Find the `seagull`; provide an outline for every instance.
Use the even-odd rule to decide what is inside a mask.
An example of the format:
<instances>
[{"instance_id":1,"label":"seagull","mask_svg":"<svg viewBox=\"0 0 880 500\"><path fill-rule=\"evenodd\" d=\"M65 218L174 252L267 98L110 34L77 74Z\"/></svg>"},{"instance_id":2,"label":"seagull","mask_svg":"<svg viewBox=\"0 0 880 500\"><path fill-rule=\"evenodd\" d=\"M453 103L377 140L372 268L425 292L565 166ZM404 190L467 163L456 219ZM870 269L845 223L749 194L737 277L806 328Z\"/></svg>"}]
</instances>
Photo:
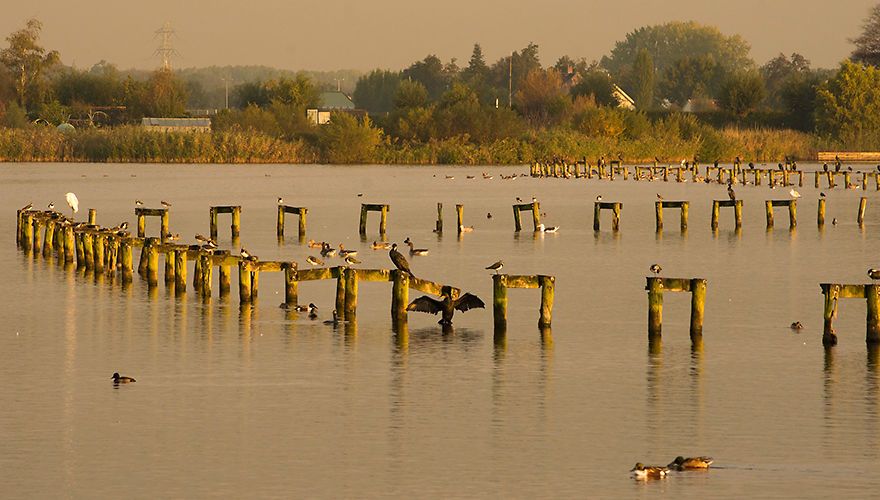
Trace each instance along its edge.
<instances>
[{"instance_id":1,"label":"seagull","mask_svg":"<svg viewBox=\"0 0 880 500\"><path fill-rule=\"evenodd\" d=\"M433 314L442 313L441 319L438 323L442 325L451 325L453 316L456 309L462 312L475 308L485 308L485 303L478 297L469 293L465 293L460 297L453 300L450 294L444 294L441 301L427 296L420 297L411 302L407 307L406 311L412 311L423 312Z\"/></svg>"},{"instance_id":2,"label":"seagull","mask_svg":"<svg viewBox=\"0 0 880 500\"><path fill-rule=\"evenodd\" d=\"M143 202L141 200L137 199L135 200L135 204L138 208L139 207L143 206Z\"/></svg>"},{"instance_id":3,"label":"seagull","mask_svg":"<svg viewBox=\"0 0 880 500\"><path fill-rule=\"evenodd\" d=\"M137 381L133 378L125 376L120 376L119 372L115 372L111 377L114 384L119 384L132 383Z\"/></svg>"},{"instance_id":4,"label":"seagull","mask_svg":"<svg viewBox=\"0 0 880 500\"><path fill-rule=\"evenodd\" d=\"M657 192L656 196L658 200L662 201L663 199L663 197L658 193Z\"/></svg>"},{"instance_id":5,"label":"seagull","mask_svg":"<svg viewBox=\"0 0 880 500\"><path fill-rule=\"evenodd\" d=\"M596 201L602 201L602 197L603 196L599 195L596 197Z\"/></svg>"},{"instance_id":6,"label":"seagull","mask_svg":"<svg viewBox=\"0 0 880 500\"><path fill-rule=\"evenodd\" d=\"M168 208L172 206L171 204L166 201L163 200L159 202L163 207Z\"/></svg>"},{"instance_id":7,"label":"seagull","mask_svg":"<svg viewBox=\"0 0 880 500\"><path fill-rule=\"evenodd\" d=\"M490 270L494 270L496 275L503 267L503 261L500 260L486 267L485 269Z\"/></svg>"},{"instance_id":8,"label":"seagull","mask_svg":"<svg viewBox=\"0 0 880 500\"><path fill-rule=\"evenodd\" d=\"M880 269L878 269L872 268L868 270L867 275L873 280L880 280Z\"/></svg>"},{"instance_id":9,"label":"seagull","mask_svg":"<svg viewBox=\"0 0 880 500\"><path fill-rule=\"evenodd\" d=\"M208 240L208 242L203 245L203 248L210 250L212 250L218 248L218 245L212 240Z\"/></svg>"},{"instance_id":10,"label":"seagull","mask_svg":"<svg viewBox=\"0 0 880 500\"><path fill-rule=\"evenodd\" d=\"M522 201L523 200L519 197L516 197L516 201L521 203Z\"/></svg>"},{"instance_id":11,"label":"seagull","mask_svg":"<svg viewBox=\"0 0 880 500\"><path fill-rule=\"evenodd\" d=\"M792 188L789 193L792 198L796 199L801 197L801 194L793 188Z\"/></svg>"},{"instance_id":12,"label":"seagull","mask_svg":"<svg viewBox=\"0 0 880 500\"><path fill-rule=\"evenodd\" d=\"M48 209L50 210L54 210L55 206L54 202L50 202L47 206Z\"/></svg>"},{"instance_id":13,"label":"seagull","mask_svg":"<svg viewBox=\"0 0 880 500\"><path fill-rule=\"evenodd\" d=\"M653 273L657 275L659 275L659 274L662 270L661 266L657 264L654 264L650 266L649 270Z\"/></svg>"},{"instance_id":14,"label":"seagull","mask_svg":"<svg viewBox=\"0 0 880 500\"><path fill-rule=\"evenodd\" d=\"M408 261L405 258L397 249L397 244L393 243L391 249L389 252L389 256L392 262L396 268L406 273L413 278L416 276L411 272Z\"/></svg>"},{"instance_id":15,"label":"seagull","mask_svg":"<svg viewBox=\"0 0 880 500\"><path fill-rule=\"evenodd\" d=\"M330 245L331 244L325 242L322 246L322 251L321 249L320 254L324 257L331 257L331 258L335 256L337 252L337 250Z\"/></svg>"},{"instance_id":16,"label":"seagull","mask_svg":"<svg viewBox=\"0 0 880 500\"><path fill-rule=\"evenodd\" d=\"M363 193L357 193L357 197L362 197L363 195Z\"/></svg>"},{"instance_id":17,"label":"seagull","mask_svg":"<svg viewBox=\"0 0 880 500\"><path fill-rule=\"evenodd\" d=\"M306 261L310 264L314 266L324 265L323 261L313 256L307 256Z\"/></svg>"},{"instance_id":18,"label":"seagull","mask_svg":"<svg viewBox=\"0 0 880 500\"><path fill-rule=\"evenodd\" d=\"M278 205L282 205L283 203L283 199L282 197L278 197L277 202Z\"/></svg>"},{"instance_id":19,"label":"seagull","mask_svg":"<svg viewBox=\"0 0 880 500\"><path fill-rule=\"evenodd\" d=\"M20 209L20 211L27 211L32 209L33 207L33 203L31 202L25 206Z\"/></svg>"},{"instance_id":20,"label":"seagull","mask_svg":"<svg viewBox=\"0 0 880 500\"><path fill-rule=\"evenodd\" d=\"M198 241L204 243L212 242L210 241L212 240L200 234L196 234L194 238Z\"/></svg>"},{"instance_id":21,"label":"seagull","mask_svg":"<svg viewBox=\"0 0 880 500\"><path fill-rule=\"evenodd\" d=\"M180 237L179 233L172 234L171 232L165 234L166 240L173 241L175 241L180 239Z\"/></svg>"},{"instance_id":22,"label":"seagull","mask_svg":"<svg viewBox=\"0 0 880 500\"><path fill-rule=\"evenodd\" d=\"M65 196L67 204L70 207L74 214L78 212L78 200L75 194L71 192L67 192Z\"/></svg>"},{"instance_id":23,"label":"seagull","mask_svg":"<svg viewBox=\"0 0 880 500\"><path fill-rule=\"evenodd\" d=\"M242 247L240 250L240 253L241 257L247 260L257 260L256 256L249 253L246 249Z\"/></svg>"}]
</instances>

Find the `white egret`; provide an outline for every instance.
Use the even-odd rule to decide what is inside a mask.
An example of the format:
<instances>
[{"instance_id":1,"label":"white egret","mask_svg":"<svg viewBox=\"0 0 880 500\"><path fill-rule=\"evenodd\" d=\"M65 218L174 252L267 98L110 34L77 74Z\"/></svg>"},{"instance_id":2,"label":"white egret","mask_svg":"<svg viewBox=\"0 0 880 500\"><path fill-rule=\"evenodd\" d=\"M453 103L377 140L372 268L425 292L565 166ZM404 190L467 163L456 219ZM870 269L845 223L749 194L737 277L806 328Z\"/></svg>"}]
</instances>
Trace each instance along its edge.
<instances>
[{"instance_id":1,"label":"white egret","mask_svg":"<svg viewBox=\"0 0 880 500\"><path fill-rule=\"evenodd\" d=\"M66 202L75 215L78 211L78 204L79 204L77 196L71 192L67 192L66 195Z\"/></svg>"}]
</instances>

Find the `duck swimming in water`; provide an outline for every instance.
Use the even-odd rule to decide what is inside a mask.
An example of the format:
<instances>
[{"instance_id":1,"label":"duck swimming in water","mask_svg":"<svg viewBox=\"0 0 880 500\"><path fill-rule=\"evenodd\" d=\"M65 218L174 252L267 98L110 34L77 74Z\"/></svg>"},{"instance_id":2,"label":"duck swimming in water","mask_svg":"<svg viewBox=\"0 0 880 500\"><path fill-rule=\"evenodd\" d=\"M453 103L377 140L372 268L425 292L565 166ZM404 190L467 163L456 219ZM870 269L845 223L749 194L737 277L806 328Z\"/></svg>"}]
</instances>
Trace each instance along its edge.
<instances>
[{"instance_id":1,"label":"duck swimming in water","mask_svg":"<svg viewBox=\"0 0 880 500\"><path fill-rule=\"evenodd\" d=\"M114 384L132 383L137 381L133 378L125 376L120 376L119 372L115 372L111 378Z\"/></svg>"},{"instance_id":2,"label":"duck swimming in water","mask_svg":"<svg viewBox=\"0 0 880 500\"><path fill-rule=\"evenodd\" d=\"M793 330L800 330L804 328L803 324L801 322L797 321L792 323L791 322L790 328Z\"/></svg>"},{"instance_id":3,"label":"duck swimming in water","mask_svg":"<svg viewBox=\"0 0 880 500\"><path fill-rule=\"evenodd\" d=\"M411 256L424 256L428 255L429 251L427 248L414 248L413 242L407 237L404 241L410 248L409 252Z\"/></svg>"},{"instance_id":4,"label":"duck swimming in water","mask_svg":"<svg viewBox=\"0 0 880 500\"><path fill-rule=\"evenodd\" d=\"M668 468L659 466L646 466L639 462L635 464L635 465L631 471L634 478L643 480L652 479L660 479L665 478L668 473Z\"/></svg>"},{"instance_id":5,"label":"duck swimming in water","mask_svg":"<svg viewBox=\"0 0 880 500\"><path fill-rule=\"evenodd\" d=\"M374 241L371 246L372 249L377 250L387 250L391 248L391 244L386 242L380 242Z\"/></svg>"},{"instance_id":6,"label":"duck swimming in water","mask_svg":"<svg viewBox=\"0 0 880 500\"><path fill-rule=\"evenodd\" d=\"M711 457L705 457L705 456L685 458L681 456L677 456L674 461L668 464L668 468L679 471L701 469L708 469L714 461Z\"/></svg>"}]
</instances>

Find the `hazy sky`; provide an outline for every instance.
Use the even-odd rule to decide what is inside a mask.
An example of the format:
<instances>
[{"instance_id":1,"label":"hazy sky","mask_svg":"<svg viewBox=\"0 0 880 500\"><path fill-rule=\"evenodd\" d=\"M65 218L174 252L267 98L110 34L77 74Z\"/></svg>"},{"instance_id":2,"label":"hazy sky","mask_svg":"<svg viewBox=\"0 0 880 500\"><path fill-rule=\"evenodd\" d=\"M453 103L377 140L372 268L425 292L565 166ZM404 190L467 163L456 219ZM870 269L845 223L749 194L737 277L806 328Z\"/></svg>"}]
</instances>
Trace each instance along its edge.
<instances>
[{"instance_id":1,"label":"hazy sky","mask_svg":"<svg viewBox=\"0 0 880 500\"><path fill-rule=\"evenodd\" d=\"M256 64L288 69L400 69L432 52L445 61L453 57L465 66L474 42L481 43L488 63L531 42L539 44L542 64L551 64L563 54L595 60L608 53L616 41L638 27L676 20L691 20L719 27L726 34L741 34L752 46L752 56L760 65L779 53L800 52L818 67L833 67L853 50L847 39L856 37L868 12L879 0L604 0L540 0L527 2L519 0L368 0L308 1L286 0L150 0L146 1L66 0L3 0L0 34L4 38L34 16L44 23L42 45L60 50L63 62L85 68L104 58L122 68L156 68L160 61L154 54L159 42L153 33L169 20L174 28L175 67Z\"/></svg>"}]
</instances>

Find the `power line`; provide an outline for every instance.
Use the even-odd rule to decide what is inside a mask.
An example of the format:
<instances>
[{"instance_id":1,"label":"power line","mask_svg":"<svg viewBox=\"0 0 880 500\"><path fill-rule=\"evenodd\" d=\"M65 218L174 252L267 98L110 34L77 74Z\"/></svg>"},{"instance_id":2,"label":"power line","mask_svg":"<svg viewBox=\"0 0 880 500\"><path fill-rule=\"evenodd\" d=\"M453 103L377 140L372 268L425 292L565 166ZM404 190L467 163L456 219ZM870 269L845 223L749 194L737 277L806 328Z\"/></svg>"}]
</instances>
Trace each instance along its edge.
<instances>
[{"instance_id":1,"label":"power line","mask_svg":"<svg viewBox=\"0 0 880 500\"><path fill-rule=\"evenodd\" d=\"M162 60L162 69L171 71L171 60L172 56L179 55L173 47L171 39L175 32L171 27L171 22L166 21L160 29L155 31L156 37L160 38L160 45L153 54L160 56Z\"/></svg>"}]
</instances>

